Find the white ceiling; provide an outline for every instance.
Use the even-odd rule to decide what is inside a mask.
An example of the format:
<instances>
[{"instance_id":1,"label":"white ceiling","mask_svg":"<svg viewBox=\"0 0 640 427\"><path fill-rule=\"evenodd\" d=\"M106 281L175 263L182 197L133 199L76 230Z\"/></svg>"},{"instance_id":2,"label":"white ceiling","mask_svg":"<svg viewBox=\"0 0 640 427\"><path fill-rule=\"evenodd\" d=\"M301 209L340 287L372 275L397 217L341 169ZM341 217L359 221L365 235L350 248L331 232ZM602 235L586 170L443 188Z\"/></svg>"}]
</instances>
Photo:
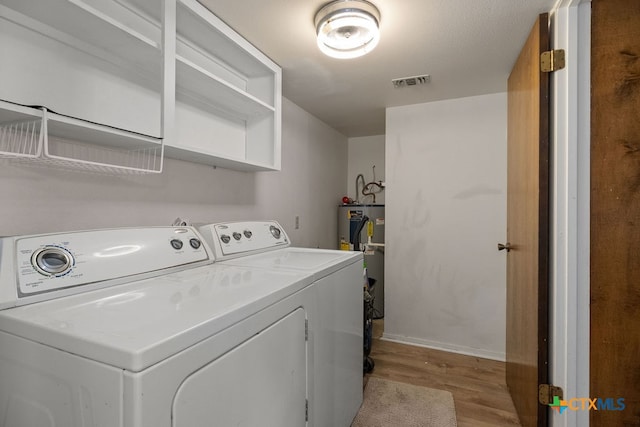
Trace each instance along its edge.
<instances>
[{"instance_id":1,"label":"white ceiling","mask_svg":"<svg viewBox=\"0 0 640 427\"><path fill-rule=\"evenodd\" d=\"M329 0L198 0L283 68L283 96L349 137L385 134L385 107L405 105L505 91L509 72L538 14L550 11L557 0L371 0L381 12L381 42L374 51L360 58L345 60L333 59L322 54L317 47L313 22L315 13ZM391 79L429 73L432 82L424 85L394 89Z\"/></svg>"}]
</instances>

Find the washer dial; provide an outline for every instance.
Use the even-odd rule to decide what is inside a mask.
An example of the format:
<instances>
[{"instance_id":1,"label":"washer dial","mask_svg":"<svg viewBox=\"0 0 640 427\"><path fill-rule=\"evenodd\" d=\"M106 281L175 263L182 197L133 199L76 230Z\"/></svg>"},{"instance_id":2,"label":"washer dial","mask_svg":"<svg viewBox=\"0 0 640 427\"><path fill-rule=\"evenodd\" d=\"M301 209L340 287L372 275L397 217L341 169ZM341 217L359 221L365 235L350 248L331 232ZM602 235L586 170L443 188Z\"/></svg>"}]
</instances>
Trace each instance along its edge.
<instances>
[{"instance_id":1,"label":"washer dial","mask_svg":"<svg viewBox=\"0 0 640 427\"><path fill-rule=\"evenodd\" d=\"M31 259L31 263L39 273L48 276L59 276L65 274L70 271L74 264L74 259L71 253L65 249L57 246L46 246L34 252Z\"/></svg>"}]
</instances>

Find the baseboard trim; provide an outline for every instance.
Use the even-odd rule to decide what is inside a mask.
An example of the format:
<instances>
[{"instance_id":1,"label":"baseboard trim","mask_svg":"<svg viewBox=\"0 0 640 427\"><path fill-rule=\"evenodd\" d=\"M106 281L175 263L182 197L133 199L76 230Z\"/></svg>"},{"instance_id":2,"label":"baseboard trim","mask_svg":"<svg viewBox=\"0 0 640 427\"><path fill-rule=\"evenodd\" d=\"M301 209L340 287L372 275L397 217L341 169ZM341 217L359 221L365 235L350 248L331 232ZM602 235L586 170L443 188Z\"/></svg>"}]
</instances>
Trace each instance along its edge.
<instances>
[{"instance_id":1,"label":"baseboard trim","mask_svg":"<svg viewBox=\"0 0 640 427\"><path fill-rule=\"evenodd\" d=\"M381 340L416 346L449 352L461 354L493 360L504 362L506 361L506 357L505 353L473 348L469 347L416 338L393 334L383 333Z\"/></svg>"}]
</instances>

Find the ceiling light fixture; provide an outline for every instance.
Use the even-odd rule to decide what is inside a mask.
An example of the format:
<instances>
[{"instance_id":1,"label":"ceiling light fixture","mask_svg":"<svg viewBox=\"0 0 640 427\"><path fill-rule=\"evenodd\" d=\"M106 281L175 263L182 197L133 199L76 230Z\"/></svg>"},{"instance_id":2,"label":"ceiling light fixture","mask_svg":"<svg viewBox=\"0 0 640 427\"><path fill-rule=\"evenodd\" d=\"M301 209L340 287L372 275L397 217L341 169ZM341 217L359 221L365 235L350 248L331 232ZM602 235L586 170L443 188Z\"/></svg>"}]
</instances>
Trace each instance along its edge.
<instances>
[{"instance_id":1,"label":"ceiling light fixture","mask_svg":"<svg viewBox=\"0 0 640 427\"><path fill-rule=\"evenodd\" d=\"M335 0L325 5L316 13L315 22L318 46L322 52L331 57L343 59L359 57L373 50L379 42L380 35L379 30L380 14L377 8L370 2L363 0Z\"/></svg>"}]
</instances>

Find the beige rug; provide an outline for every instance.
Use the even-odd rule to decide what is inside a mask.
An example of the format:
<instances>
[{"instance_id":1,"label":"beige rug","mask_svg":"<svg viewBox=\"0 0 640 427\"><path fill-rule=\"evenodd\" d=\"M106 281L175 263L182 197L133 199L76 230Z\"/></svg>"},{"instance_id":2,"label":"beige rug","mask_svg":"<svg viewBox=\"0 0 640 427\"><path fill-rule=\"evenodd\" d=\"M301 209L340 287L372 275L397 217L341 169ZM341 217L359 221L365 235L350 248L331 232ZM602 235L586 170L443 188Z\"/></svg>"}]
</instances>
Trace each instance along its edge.
<instances>
[{"instance_id":1,"label":"beige rug","mask_svg":"<svg viewBox=\"0 0 640 427\"><path fill-rule=\"evenodd\" d=\"M452 394L448 391L438 390L385 380L377 378L369 378L368 382L364 391L364 401L353 423L351 427L457 427L454 403Z\"/></svg>"}]
</instances>

